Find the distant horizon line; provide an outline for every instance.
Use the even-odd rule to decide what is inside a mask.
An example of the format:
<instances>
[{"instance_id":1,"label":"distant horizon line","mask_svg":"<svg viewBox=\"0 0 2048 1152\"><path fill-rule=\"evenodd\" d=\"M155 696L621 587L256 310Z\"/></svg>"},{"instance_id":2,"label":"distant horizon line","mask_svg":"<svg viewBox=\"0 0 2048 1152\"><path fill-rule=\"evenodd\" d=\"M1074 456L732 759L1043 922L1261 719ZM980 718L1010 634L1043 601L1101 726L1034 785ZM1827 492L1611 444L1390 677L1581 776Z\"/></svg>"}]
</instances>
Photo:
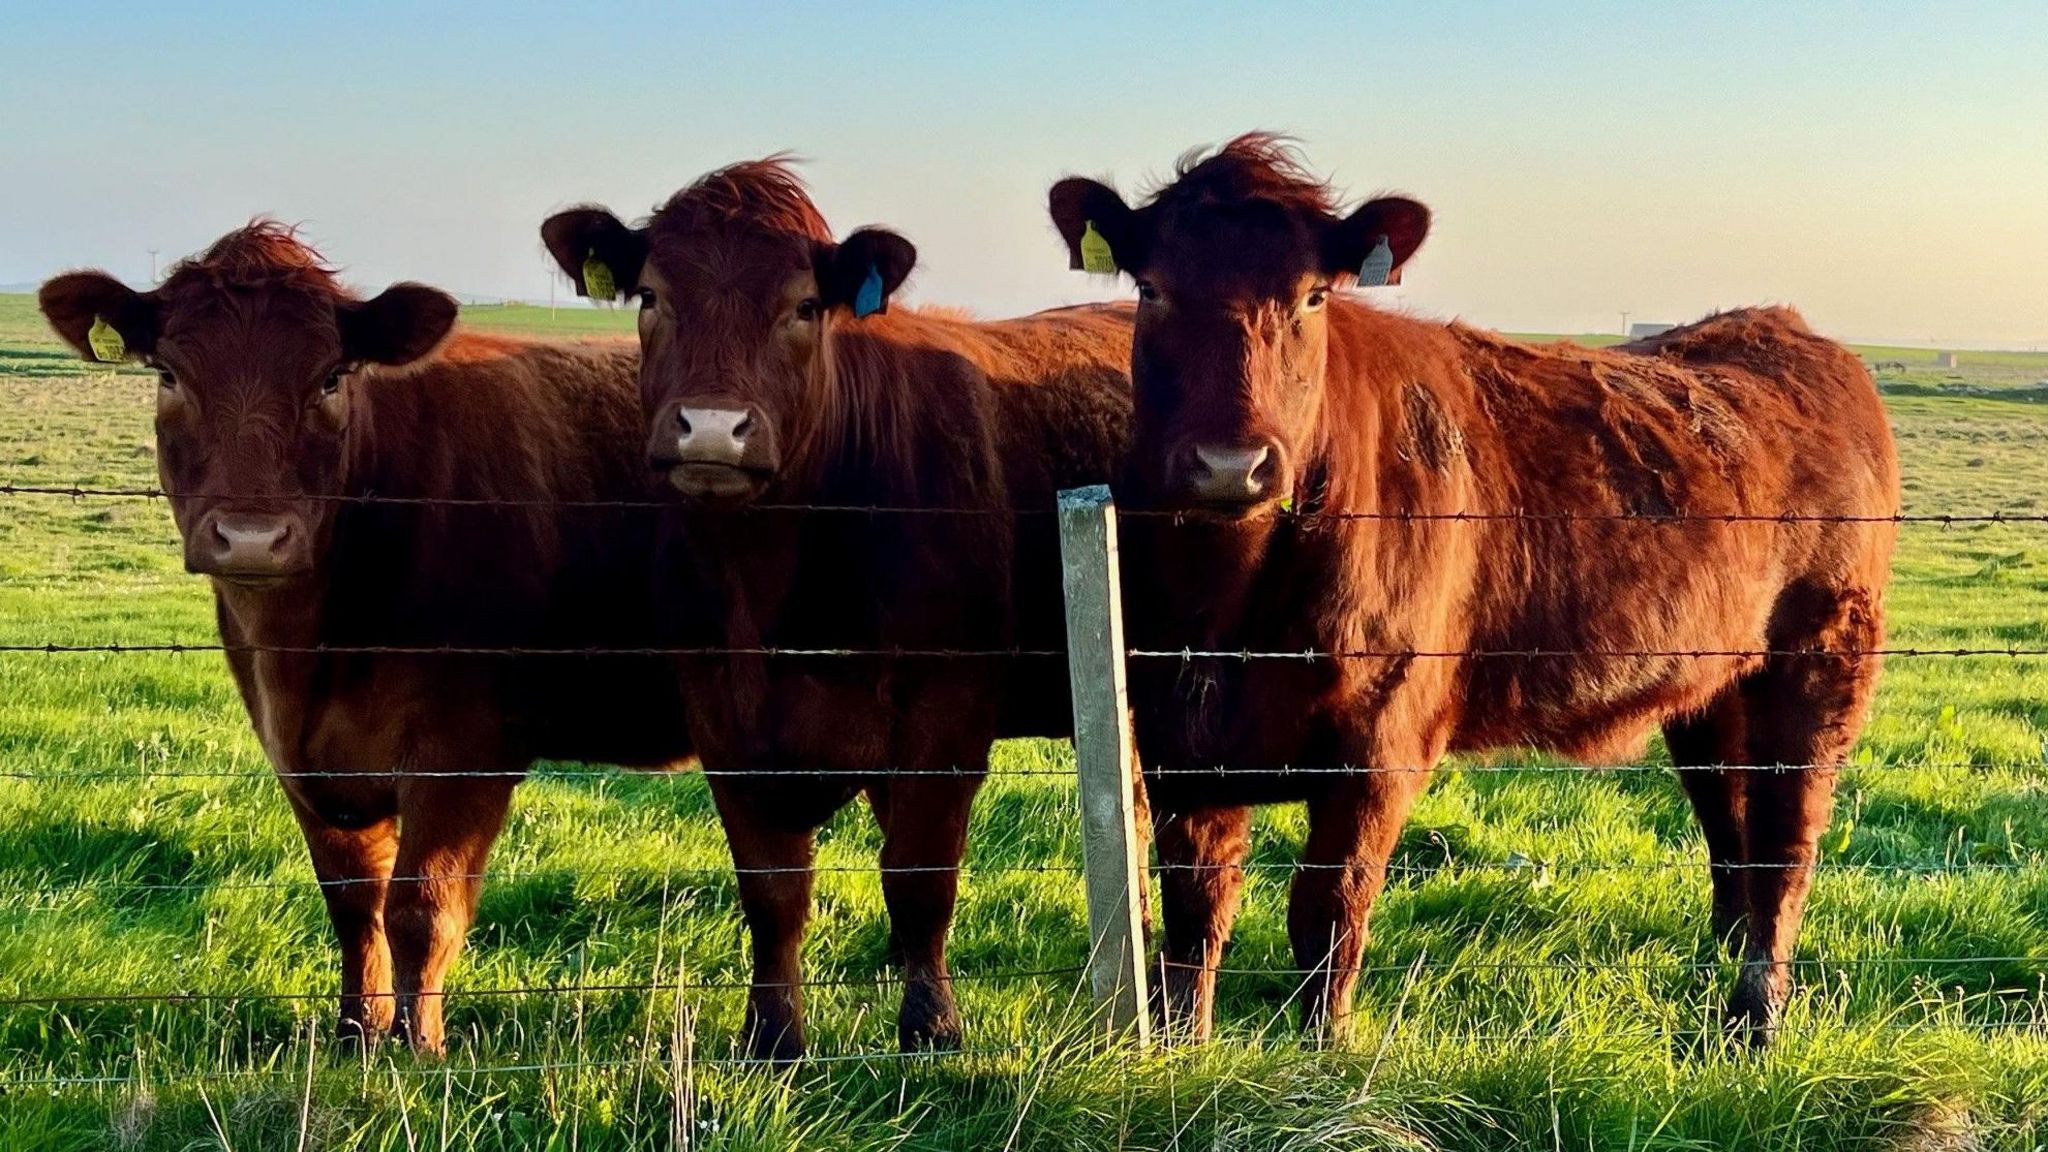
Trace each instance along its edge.
<instances>
[{"instance_id":1,"label":"distant horizon line","mask_svg":"<svg viewBox=\"0 0 2048 1152\"><path fill-rule=\"evenodd\" d=\"M1991 340L1946 340L1939 338L1872 338L1821 333L1845 344L1868 346L1961 351L2028 353L2048 353L2048 336L2030 340L2005 339ZM574 294L551 302L524 296L466 292L443 288L465 307L506 305L542 308L571 308L599 311L605 308ZM1485 325L1491 330L1517 336L1603 336L1626 337L1626 333L1608 330L1590 329L1577 331L1543 330L1502 325ZM0 295L34 295L40 285L33 282L0 283Z\"/></svg>"}]
</instances>

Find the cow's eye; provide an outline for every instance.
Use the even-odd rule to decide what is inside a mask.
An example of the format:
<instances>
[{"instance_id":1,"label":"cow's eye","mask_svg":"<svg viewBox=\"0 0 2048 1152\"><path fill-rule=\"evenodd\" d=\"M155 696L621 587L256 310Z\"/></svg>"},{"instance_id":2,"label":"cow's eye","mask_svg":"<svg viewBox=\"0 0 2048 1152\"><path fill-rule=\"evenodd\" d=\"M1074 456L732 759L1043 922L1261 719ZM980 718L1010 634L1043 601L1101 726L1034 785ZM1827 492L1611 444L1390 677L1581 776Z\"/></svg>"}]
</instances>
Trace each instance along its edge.
<instances>
[{"instance_id":1,"label":"cow's eye","mask_svg":"<svg viewBox=\"0 0 2048 1152\"><path fill-rule=\"evenodd\" d=\"M1308 293L1304 298L1302 304L1302 310L1310 312L1320 310L1326 302L1330 291L1329 286L1319 286Z\"/></svg>"},{"instance_id":2,"label":"cow's eye","mask_svg":"<svg viewBox=\"0 0 2048 1152\"><path fill-rule=\"evenodd\" d=\"M321 390L324 396L334 396L340 391L347 369L336 369L324 380Z\"/></svg>"},{"instance_id":3,"label":"cow's eye","mask_svg":"<svg viewBox=\"0 0 2048 1152\"><path fill-rule=\"evenodd\" d=\"M158 368L158 375L161 389L174 389L178 386L175 374L168 369Z\"/></svg>"},{"instance_id":4,"label":"cow's eye","mask_svg":"<svg viewBox=\"0 0 2048 1152\"><path fill-rule=\"evenodd\" d=\"M822 314L823 310L821 301L815 297L801 299L796 306L795 315L798 320L806 322L816 321Z\"/></svg>"},{"instance_id":5,"label":"cow's eye","mask_svg":"<svg viewBox=\"0 0 2048 1152\"><path fill-rule=\"evenodd\" d=\"M638 303L642 310L649 310L655 308L657 303L656 295L651 288L641 288L637 294Z\"/></svg>"},{"instance_id":6,"label":"cow's eye","mask_svg":"<svg viewBox=\"0 0 2048 1152\"><path fill-rule=\"evenodd\" d=\"M1157 301L1160 295L1158 289L1150 281L1140 280L1135 283L1141 301L1153 302Z\"/></svg>"}]
</instances>

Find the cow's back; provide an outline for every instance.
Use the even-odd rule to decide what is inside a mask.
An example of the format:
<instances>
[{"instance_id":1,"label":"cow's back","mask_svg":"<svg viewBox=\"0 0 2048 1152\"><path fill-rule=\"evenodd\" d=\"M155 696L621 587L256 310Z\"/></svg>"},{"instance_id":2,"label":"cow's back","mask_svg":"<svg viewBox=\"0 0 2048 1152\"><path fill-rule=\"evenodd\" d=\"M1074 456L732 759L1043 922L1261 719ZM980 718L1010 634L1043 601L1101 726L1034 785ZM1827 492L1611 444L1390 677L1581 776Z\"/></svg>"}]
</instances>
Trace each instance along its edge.
<instances>
[{"instance_id":1,"label":"cow's back","mask_svg":"<svg viewBox=\"0 0 2048 1152\"><path fill-rule=\"evenodd\" d=\"M1130 305L1090 305L1050 310L1018 318L973 325L963 336L963 350L986 380L991 393L994 439L1016 532L1012 579L1015 646L1026 650L1056 652L1065 648L1064 599L1054 505L1059 490L1110 483L1128 447L1131 410L1129 367L1134 311ZM1006 736L1071 734L1071 706L1064 661L1057 657L1020 657L1004 701L1001 731Z\"/></svg>"},{"instance_id":2,"label":"cow's back","mask_svg":"<svg viewBox=\"0 0 2048 1152\"><path fill-rule=\"evenodd\" d=\"M1875 388L1853 354L1811 332L1787 309L1727 313L1620 349L1532 347L1465 330L1452 330L1469 396L1443 398L1470 442L1471 500L1460 508L1501 518L1433 527L1464 536L1466 570L1452 583L1469 589L1462 631L1436 641L1479 651L1543 650L1576 654L1540 660L1483 659L1471 662L1461 746L1531 742L1599 756L1611 730L1703 705L1732 676L1755 666L1788 590L1801 587L1881 589L1889 564L1899 489L1895 453Z\"/></svg>"}]
</instances>

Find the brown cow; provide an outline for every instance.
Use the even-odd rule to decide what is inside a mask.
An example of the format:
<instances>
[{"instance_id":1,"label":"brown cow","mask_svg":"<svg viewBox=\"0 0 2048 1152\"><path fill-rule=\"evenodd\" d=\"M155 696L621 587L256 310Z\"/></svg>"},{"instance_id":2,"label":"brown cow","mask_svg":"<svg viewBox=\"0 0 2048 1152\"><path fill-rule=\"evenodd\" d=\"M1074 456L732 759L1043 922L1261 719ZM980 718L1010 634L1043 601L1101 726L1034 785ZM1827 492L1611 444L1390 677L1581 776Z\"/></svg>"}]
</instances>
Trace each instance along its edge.
<instances>
[{"instance_id":1,"label":"brown cow","mask_svg":"<svg viewBox=\"0 0 2048 1152\"><path fill-rule=\"evenodd\" d=\"M1292 948L1308 975L1306 1021L1316 1031L1345 1023L1373 901L1411 803L1444 753L1529 745L1590 761L1625 753L1660 723L1678 766L1812 765L1785 772L1691 771L1680 775L1707 834L1716 932L1746 934L1730 1016L1754 1042L1768 1041L1788 992L1792 950L1839 764L1858 731L1877 676L1884 588L1896 528L1890 522L1654 519L1660 517L1892 516L1900 499L1895 455L1878 395L1858 359L1783 308L1734 312L1612 351L1522 345L1485 332L1390 314L1339 293L1369 261L1391 279L1424 239L1429 213L1410 199L1376 199L1340 217L1334 196L1274 138L1255 134L1183 162L1177 177L1136 210L1098 182L1071 178L1052 188L1050 209L1078 267L1090 227L1140 288L1132 364L1138 412L1119 495L1133 507L1189 514L1127 521L1123 557L1137 648L1327 653L1323 659L1139 659L1131 682L1160 848L1169 1011L1197 1038L1209 1032L1216 964L1238 905L1251 804L1307 800L1311 825L1288 911ZM1405 521L1464 513L1495 519Z\"/></svg>"},{"instance_id":2,"label":"brown cow","mask_svg":"<svg viewBox=\"0 0 2048 1152\"><path fill-rule=\"evenodd\" d=\"M774 158L714 171L673 197L634 229L601 208L571 209L542 226L547 247L587 295L586 265L596 260L618 287L639 298L647 457L679 498L664 536L689 543L663 585L680 639L705 647L971 651L1063 649L1056 540L1050 515L1012 517L1010 508L1050 511L1056 488L1107 481L1125 446L1130 310L1086 307L987 324L887 306L916 261L912 244L886 229L861 229L839 243L786 163ZM891 953L906 975L898 1038L905 1047L957 1044L960 1029L944 955L971 803L996 735L1065 734L1071 726L1063 661L1052 659L848 655L795 658L739 652L681 662L694 732L732 848L755 959L745 1032L753 1054L791 1060L803 1053L799 951L809 908L814 831L857 793L865 792L884 834L880 875L891 920ZM951 510L951 514L801 512L798 503Z\"/></svg>"},{"instance_id":3,"label":"brown cow","mask_svg":"<svg viewBox=\"0 0 2048 1152\"><path fill-rule=\"evenodd\" d=\"M662 767L689 754L673 676L658 657L314 652L327 647L614 647L645 642L652 512L553 503L646 499L646 477L637 454L620 446L639 424L631 343L545 344L455 330L456 301L428 287L401 283L366 301L353 296L289 229L263 221L229 234L145 293L98 272L67 273L43 285L40 306L60 336L90 357L96 320L118 331L125 353L157 369L157 456L190 571L211 577L222 641L252 722L302 827L342 951L342 1035L367 1040L395 1027L419 1050L442 1048L442 983L473 915L483 869L518 778L541 756ZM361 502L360 496L509 502L509 506Z\"/></svg>"}]
</instances>

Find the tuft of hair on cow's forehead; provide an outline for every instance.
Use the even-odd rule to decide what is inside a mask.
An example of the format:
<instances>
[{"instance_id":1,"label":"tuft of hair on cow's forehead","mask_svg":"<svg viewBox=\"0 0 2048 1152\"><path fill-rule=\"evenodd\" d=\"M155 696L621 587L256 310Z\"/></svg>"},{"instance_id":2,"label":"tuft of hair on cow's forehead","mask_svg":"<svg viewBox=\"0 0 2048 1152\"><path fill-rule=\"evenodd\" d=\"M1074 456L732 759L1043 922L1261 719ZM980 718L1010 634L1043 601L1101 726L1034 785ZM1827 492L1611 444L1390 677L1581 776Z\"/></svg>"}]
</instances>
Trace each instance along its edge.
<instances>
[{"instance_id":1,"label":"tuft of hair on cow's forehead","mask_svg":"<svg viewBox=\"0 0 2048 1152\"><path fill-rule=\"evenodd\" d=\"M172 265L155 294L160 301L160 355L179 348L188 362L225 368L237 358L251 355L307 361L309 373L338 349L335 306L357 298L341 284L336 269L291 226L260 218L219 238L202 252ZM188 378L188 386L201 387L207 379L204 373Z\"/></svg>"},{"instance_id":2,"label":"tuft of hair on cow's forehead","mask_svg":"<svg viewBox=\"0 0 2048 1152\"><path fill-rule=\"evenodd\" d=\"M1153 190L1146 204L1164 211L1265 203L1283 210L1329 217L1337 213L1337 195L1328 182L1311 173L1291 139L1274 133L1252 132L1240 136L1211 151L1196 150L1184 155L1176 166L1176 176Z\"/></svg>"},{"instance_id":3,"label":"tuft of hair on cow's forehead","mask_svg":"<svg viewBox=\"0 0 2048 1152\"><path fill-rule=\"evenodd\" d=\"M337 270L311 245L298 236L296 227L261 218L222 236L201 253L176 263L167 273L164 286L167 293L190 287L237 288L292 287L332 298L349 298L349 294L339 281Z\"/></svg>"},{"instance_id":4,"label":"tuft of hair on cow's forehead","mask_svg":"<svg viewBox=\"0 0 2048 1152\"><path fill-rule=\"evenodd\" d=\"M651 233L683 232L736 226L829 242L832 238L829 226L811 199L790 158L780 155L758 160L742 162L708 173L657 208L650 222Z\"/></svg>"},{"instance_id":5,"label":"tuft of hair on cow's forehead","mask_svg":"<svg viewBox=\"0 0 2048 1152\"><path fill-rule=\"evenodd\" d=\"M654 212L647 225L648 263L676 289L694 288L728 297L727 304L773 310L792 278L810 270L815 246L832 241L829 227L787 158L781 156L736 164L711 172L674 195Z\"/></svg>"},{"instance_id":6,"label":"tuft of hair on cow's forehead","mask_svg":"<svg viewBox=\"0 0 2048 1152\"><path fill-rule=\"evenodd\" d=\"M1319 274L1324 233L1339 220L1337 195L1328 183L1310 172L1289 139L1270 133L1247 133L1213 150L1189 152L1178 163L1175 178L1155 188L1139 213L1149 220L1153 278L1183 288L1198 283L1221 295L1292 296L1302 276Z\"/></svg>"}]
</instances>

